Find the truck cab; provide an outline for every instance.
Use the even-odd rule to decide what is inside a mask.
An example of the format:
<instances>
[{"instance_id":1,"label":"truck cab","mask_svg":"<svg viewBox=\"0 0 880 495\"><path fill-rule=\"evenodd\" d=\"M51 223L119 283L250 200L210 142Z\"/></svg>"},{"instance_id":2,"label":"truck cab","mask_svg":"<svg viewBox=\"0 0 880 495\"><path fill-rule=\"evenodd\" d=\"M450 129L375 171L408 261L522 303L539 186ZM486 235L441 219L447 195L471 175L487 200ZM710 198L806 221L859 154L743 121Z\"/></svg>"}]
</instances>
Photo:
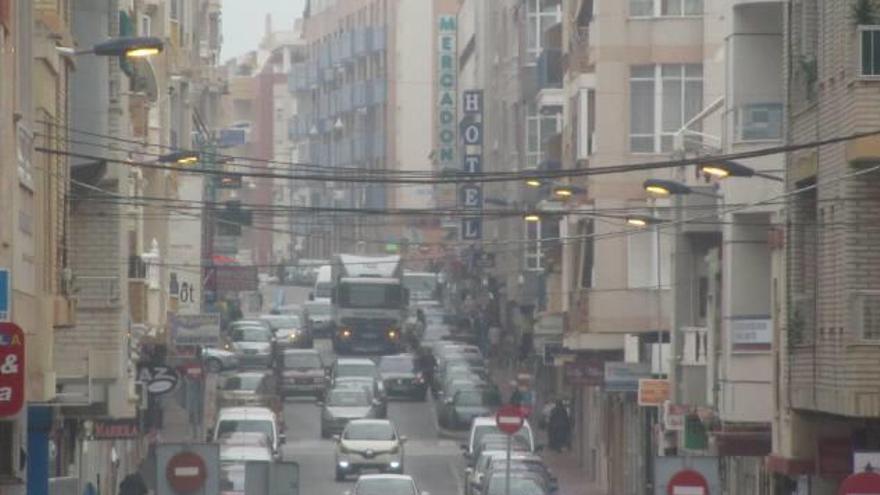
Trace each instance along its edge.
<instances>
[{"instance_id":1,"label":"truck cab","mask_svg":"<svg viewBox=\"0 0 880 495\"><path fill-rule=\"evenodd\" d=\"M408 304L408 292L401 283L400 256L378 257L339 255L332 266L335 270L332 303L335 323L334 348L339 353L351 352L396 353L403 348L403 325Z\"/></svg>"}]
</instances>

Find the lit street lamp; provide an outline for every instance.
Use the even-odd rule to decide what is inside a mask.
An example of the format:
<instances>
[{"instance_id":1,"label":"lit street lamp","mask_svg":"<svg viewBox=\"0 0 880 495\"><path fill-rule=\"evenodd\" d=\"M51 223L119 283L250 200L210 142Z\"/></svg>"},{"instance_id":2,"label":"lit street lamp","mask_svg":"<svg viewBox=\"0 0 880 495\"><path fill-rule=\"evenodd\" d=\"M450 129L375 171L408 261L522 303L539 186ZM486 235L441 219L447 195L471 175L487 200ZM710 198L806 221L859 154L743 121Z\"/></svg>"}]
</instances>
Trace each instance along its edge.
<instances>
[{"instance_id":1,"label":"lit street lamp","mask_svg":"<svg viewBox=\"0 0 880 495\"><path fill-rule=\"evenodd\" d=\"M577 194L583 194L587 191L583 188L575 186L561 185L563 186L556 186L553 190L553 195L561 199L567 199Z\"/></svg>"},{"instance_id":2,"label":"lit street lamp","mask_svg":"<svg viewBox=\"0 0 880 495\"><path fill-rule=\"evenodd\" d=\"M783 178L768 174L756 171L752 168L736 162L728 160L717 162L703 163L698 166L699 171L705 174L721 179L729 177L759 177L780 182L784 182Z\"/></svg>"},{"instance_id":3,"label":"lit street lamp","mask_svg":"<svg viewBox=\"0 0 880 495\"><path fill-rule=\"evenodd\" d=\"M121 37L112 39L96 44L91 49L78 50L68 47L55 47L60 52L69 55L73 55L92 54L100 56L123 56L129 58L142 58L152 56L161 53L164 47L163 41L159 38L155 37Z\"/></svg>"},{"instance_id":4,"label":"lit street lamp","mask_svg":"<svg viewBox=\"0 0 880 495\"><path fill-rule=\"evenodd\" d=\"M542 182L538 179L527 179L525 182L526 185L530 187L537 188L542 186Z\"/></svg>"},{"instance_id":5,"label":"lit street lamp","mask_svg":"<svg viewBox=\"0 0 880 495\"><path fill-rule=\"evenodd\" d=\"M161 163L175 163L179 165L193 165L199 161L199 153L192 151L183 150L161 155L158 160Z\"/></svg>"},{"instance_id":6,"label":"lit street lamp","mask_svg":"<svg viewBox=\"0 0 880 495\"><path fill-rule=\"evenodd\" d=\"M631 226L638 227L645 227L657 224L662 223L662 220L654 217L646 216L640 216L636 215L634 216L630 216L625 218L626 223Z\"/></svg>"},{"instance_id":7,"label":"lit street lamp","mask_svg":"<svg viewBox=\"0 0 880 495\"><path fill-rule=\"evenodd\" d=\"M531 214L527 214L523 217L526 222L531 223L535 223L540 222L541 216L535 213L529 213Z\"/></svg>"}]
</instances>

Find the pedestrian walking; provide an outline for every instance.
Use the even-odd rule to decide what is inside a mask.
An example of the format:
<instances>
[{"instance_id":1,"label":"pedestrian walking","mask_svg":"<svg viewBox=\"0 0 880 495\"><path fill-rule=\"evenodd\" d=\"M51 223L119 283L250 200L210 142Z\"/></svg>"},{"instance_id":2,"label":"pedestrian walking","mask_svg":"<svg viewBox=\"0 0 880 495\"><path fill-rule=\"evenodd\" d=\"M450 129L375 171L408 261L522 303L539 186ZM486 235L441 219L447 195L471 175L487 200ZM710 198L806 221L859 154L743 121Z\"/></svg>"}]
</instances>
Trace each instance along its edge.
<instances>
[{"instance_id":1,"label":"pedestrian walking","mask_svg":"<svg viewBox=\"0 0 880 495\"><path fill-rule=\"evenodd\" d=\"M571 430L571 421L566 407L562 400L557 400L553 410L551 411L548 423L548 439L549 447L556 452L561 452L562 448L569 445Z\"/></svg>"}]
</instances>

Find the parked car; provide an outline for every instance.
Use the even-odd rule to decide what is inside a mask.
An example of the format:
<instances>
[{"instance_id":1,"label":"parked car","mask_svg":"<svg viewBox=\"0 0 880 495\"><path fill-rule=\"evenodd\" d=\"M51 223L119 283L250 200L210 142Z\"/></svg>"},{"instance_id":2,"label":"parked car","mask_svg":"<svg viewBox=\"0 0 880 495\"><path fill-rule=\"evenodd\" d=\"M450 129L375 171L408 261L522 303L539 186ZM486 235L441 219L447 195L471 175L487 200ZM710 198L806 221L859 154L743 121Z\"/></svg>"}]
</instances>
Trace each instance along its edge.
<instances>
[{"instance_id":1,"label":"parked car","mask_svg":"<svg viewBox=\"0 0 880 495\"><path fill-rule=\"evenodd\" d=\"M439 418L442 427L459 430L467 430L474 418L491 415L502 405L502 399L500 393L492 388L488 387L475 387L470 389L462 389L457 391L451 396L444 399Z\"/></svg>"},{"instance_id":2,"label":"parked car","mask_svg":"<svg viewBox=\"0 0 880 495\"><path fill-rule=\"evenodd\" d=\"M214 442L222 443L223 439L237 433L262 433L269 439L271 451L277 456L280 452L280 447L286 440L283 434L276 413L266 407L235 407L231 408L220 408L212 436Z\"/></svg>"},{"instance_id":3,"label":"parked car","mask_svg":"<svg viewBox=\"0 0 880 495\"><path fill-rule=\"evenodd\" d=\"M427 383L418 369L415 357L411 354L401 354L399 355L383 356L378 362L378 370L385 394L390 397L404 397L424 401L427 397Z\"/></svg>"},{"instance_id":4,"label":"parked car","mask_svg":"<svg viewBox=\"0 0 880 495\"><path fill-rule=\"evenodd\" d=\"M514 472L510 477L510 488L508 493L506 490L506 477L504 472L495 471L483 478L484 480L481 495L548 495L551 493L549 487L539 475L522 472Z\"/></svg>"},{"instance_id":5,"label":"parked car","mask_svg":"<svg viewBox=\"0 0 880 495\"><path fill-rule=\"evenodd\" d=\"M264 315L259 318L267 323L275 336L276 348L278 351L289 348L311 348L313 345L313 340L311 334L306 325L304 325L299 315L293 314L287 314L283 315Z\"/></svg>"},{"instance_id":6,"label":"parked car","mask_svg":"<svg viewBox=\"0 0 880 495\"><path fill-rule=\"evenodd\" d=\"M370 397L367 391L360 388L334 388L327 392L325 401L320 401L316 404L321 408L321 438L329 438L333 435L341 433L350 421L358 419L376 418L376 403Z\"/></svg>"},{"instance_id":7,"label":"parked car","mask_svg":"<svg viewBox=\"0 0 880 495\"><path fill-rule=\"evenodd\" d=\"M313 395L319 399L324 396L327 386L327 373L320 353L314 349L290 349L282 352L278 360L276 370L279 376L278 383L278 393L283 397L300 394Z\"/></svg>"},{"instance_id":8,"label":"parked car","mask_svg":"<svg viewBox=\"0 0 880 495\"><path fill-rule=\"evenodd\" d=\"M484 475L490 471L506 465L507 453L505 448L496 450L483 450L475 463L474 468L466 468L466 486L465 495L478 495L481 489ZM559 485L556 479L550 472L540 457L532 453L520 452L511 452L511 467L519 469L520 464L545 474L552 491L555 491L554 487Z\"/></svg>"},{"instance_id":9,"label":"parked car","mask_svg":"<svg viewBox=\"0 0 880 495\"><path fill-rule=\"evenodd\" d=\"M361 475L354 487L353 491L344 493L347 495L430 495L426 492L419 492L417 485L411 476L403 475L385 474Z\"/></svg>"},{"instance_id":10,"label":"parked car","mask_svg":"<svg viewBox=\"0 0 880 495\"><path fill-rule=\"evenodd\" d=\"M465 457L471 466L476 459L474 453L484 435L489 434L503 434L497 427L495 417L479 417L472 420L470 431L467 438L467 442L461 446ZM527 419L525 420L523 426L514 436L522 439L528 447L528 451L533 452L537 451L531 427Z\"/></svg>"},{"instance_id":11,"label":"parked car","mask_svg":"<svg viewBox=\"0 0 880 495\"><path fill-rule=\"evenodd\" d=\"M202 349L201 359L203 366L208 373L219 373L225 371L238 369L239 365L239 360L237 356L234 352L228 350L211 347L206 347Z\"/></svg>"},{"instance_id":12,"label":"parked car","mask_svg":"<svg viewBox=\"0 0 880 495\"><path fill-rule=\"evenodd\" d=\"M238 326L232 328L230 334L229 349L235 353L239 360L241 366L245 366L270 367L274 352L273 348L274 338L271 331L268 327L256 326Z\"/></svg>"},{"instance_id":13,"label":"parked car","mask_svg":"<svg viewBox=\"0 0 880 495\"><path fill-rule=\"evenodd\" d=\"M338 358L333 365L331 373L331 378L334 384L337 379L341 377L368 377L377 379L379 375L377 367L375 362L366 358Z\"/></svg>"},{"instance_id":14,"label":"parked car","mask_svg":"<svg viewBox=\"0 0 880 495\"><path fill-rule=\"evenodd\" d=\"M404 470L404 445L407 439L399 435L394 425L388 420L376 419L352 420L336 439L335 469L337 481L343 481L347 475L358 474L366 470L373 470L383 473L390 472L402 474Z\"/></svg>"},{"instance_id":15,"label":"parked car","mask_svg":"<svg viewBox=\"0 0 880 495\"><path fill-rule=\"evenodd\" d=\"M276 392L275 376L267 372L240 372L222 378L218 393L218 407L229 407L254 406L267 407L277 412L282 408Z\"/></svg>"}]
</instances>

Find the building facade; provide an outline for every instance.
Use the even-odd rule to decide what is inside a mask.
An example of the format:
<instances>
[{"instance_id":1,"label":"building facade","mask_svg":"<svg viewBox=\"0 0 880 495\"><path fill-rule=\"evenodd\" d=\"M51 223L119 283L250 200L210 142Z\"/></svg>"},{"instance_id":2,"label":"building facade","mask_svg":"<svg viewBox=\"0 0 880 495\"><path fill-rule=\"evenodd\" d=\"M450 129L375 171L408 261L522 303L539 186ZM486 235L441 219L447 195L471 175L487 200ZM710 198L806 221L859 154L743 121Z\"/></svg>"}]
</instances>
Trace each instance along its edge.
<instances>
[{"instance_id":1,"label":"building facade","mask_svg":"<svg viewBox=\"0 0 880 495\"><path fill-rule=\"evenodd\" d=\"M869 218L880 209L880 175L873 169L879 152L874 136L793 152L788 155L785 186L790 195L784 248L777 266L779 275L775 298L779 321L775 351L774 424L773 454L768 462L777 475L778 493L833 494L847 475L865 470L865 457L878 450L875 438L878 398L873 382L878 361L875 343L877 335L877 277L876 222ZM876 6L867 1L867 10L859 12L844 2L803 1L789 2L785 25L785 80L787 113L786 142L796 144L877 129L876 56L869 48L876 36Z\"/></svg>"}]
</instances>

